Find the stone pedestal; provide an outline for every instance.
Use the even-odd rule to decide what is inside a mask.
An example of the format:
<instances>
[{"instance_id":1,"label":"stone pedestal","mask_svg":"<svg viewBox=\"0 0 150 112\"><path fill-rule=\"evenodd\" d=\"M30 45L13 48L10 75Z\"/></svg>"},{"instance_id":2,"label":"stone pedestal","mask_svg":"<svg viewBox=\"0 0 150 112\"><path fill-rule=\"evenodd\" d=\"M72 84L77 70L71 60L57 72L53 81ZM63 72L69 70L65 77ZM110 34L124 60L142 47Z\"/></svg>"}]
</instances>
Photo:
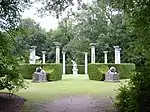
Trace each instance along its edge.
<instances>
[{"instance_id":1,"label":"stone pedestal","mask_svg":"<svg viewBox=\"0 0 150 112\"><path fill-rule=\"evenodd\" d=\"M65 69L65 53L67 52L62 52L63 56L63 73L64 75L66 70Z\"/></svg>"},{"instance_id":2,"label":"stone pedestal","mask_svg":"<svg viewBox=\"0 0 150 112\"><path fill-rule=\"evenodd\" d=\"M120 52L121 48L118 47L120 46L113 46L115 49L115 64L120 64Z\"/></svg>"},{"instance_id":3,"label":"stone pedestal","mask_svg":"<svg viewBox=\"0 0 150 112\"><path fill-rule=\"evenodd\" d=\"M107 64L107 55L108 51L103 51L104 55L104 63Z\"/></svg>"},{"instance_id":4,"label":"stone pedestal","mask_svg":"<svg viewBox=\"0 0 150 112\"><path fill-rule=\"evenodd\" d=\"M47 82L47 76L45 75L47 75L45 71L40 67L37 67L36 70L36 72L34 72L33 77L32 79L34 79L31 81L36 82Z\"/></svg>"},{"instance_id":5,"label":"stone pedestal","mask_svg":"<svg viewBox=\"0 0 150 112\"><path fill-rule=\"evenodd\" d=\"M38 72L34 72L33 77L33 82L47 82L47 77L45 72L45 74Z\"/></svg>"},{"instance_id":6,"label":"stone pedestal","mask_svg":"<svg viewBox=\"0 0 150 112\"><path fill-rule=\"evenodd\" d=\"M46 51L42 51L43 57L43 64L45 64L45 55Z\"/></svg>"},{"instance_id":7,"label":"stone pedestal","mask_svg":"<svg viewBox=\"0 0 150 112\"><path fill-rule=\"evenodd\" d=\"M110 82L120 82L119 79L119 73L117 73L115 67L111 67L109 71L105 73L105 81Z\"/></svg>"},{"instance_id":8,"label":"stone pedestal","mask_svg":"<svg viewBox=\"0 0 150 112\"><path fill-rule=\"evenodd\" d=\"M31 46L31 49L29 49L30 51L29 63L31 64L35 64L36 60L35 48L36 50L37 46Z\"/></svg>"},{"instance_id":9,"label":"stone pedestal","mask_svg":"<svg viewBox=\"0 0 150 112\"><path fill-rule=\"evenodd\" d=\"M91 46L91 63L95 63L95 49L96 43L92 43L90 44Z\"/></svg>"},{"instance_id":10,"label":"stone pedestal","mask_svg":"<svg viewBox=\"0 0 150 112\"><path fill-rule=\"evenodd\" d=\"M83 53L85 54L85 74L88 74L88 61L87 57L88 53L87 52Z\"/></svg>"},{"instance_id":11,"label":"stone pedestal","mask_svg":"<svg viewBox=\"0 0 150 112\"><path fill-rule=\"evenodd\" d=\"M78 75L78 69L73 68L72 71L73 71L73 75Z\"/></svg>"}]
</instances>

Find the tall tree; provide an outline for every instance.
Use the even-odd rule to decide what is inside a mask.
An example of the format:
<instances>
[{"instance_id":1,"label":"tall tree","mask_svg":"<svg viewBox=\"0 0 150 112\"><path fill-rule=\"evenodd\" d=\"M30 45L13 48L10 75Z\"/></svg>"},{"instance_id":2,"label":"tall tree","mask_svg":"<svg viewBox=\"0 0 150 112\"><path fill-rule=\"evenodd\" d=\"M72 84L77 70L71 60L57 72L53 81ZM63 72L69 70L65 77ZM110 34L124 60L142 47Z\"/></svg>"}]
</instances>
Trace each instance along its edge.
<instances>
[{"instance_id":1,"label":"tall tree","mask_svg":"<svg viewBox=\"0 0 150 112\"><path fill-rule=\"evenodd\" d=\"M30 0L20 0L22 1L18 0L1 0L0 3L0 16L1 14L0 19L0 27L2 30L11 28L17 26L17 24L21 16L21 14L20 13L24 11L24 9L28 7L31 3Z\"/></svg>"},{"instance_id":2,"label":"tall tree","mask_svg":"<svg viewBox=\"0 0 150 112\"><path fill-rule=\"evenodd\" d=\"M123 0L111 0L111 4L113 8L121 10L125 15L125 21L128 26L128 30L130 30L135 36L135 38L130 47L130 55L134 58L136 65L137 72L131 79L129 86L122 87L120 90L120 92L118 95L119 103L118 108L122 111L124 111L126 109L127 109L128 112L138 111L142 112L142 111L146 112L150 111L149 104L150 106L150 97L149 95L150 91L149 87L150 89L150 37L149 39L150 25L150 1L148 0L140 0L142 1L136 0L125 1ZM129 97L124 98L123 94L129 94ZM123 104L127 104L126 107L121 106L121 105L125 105ZM122 101L124 100L128 101L128 105L126 102ZM131 108L129 109L126 108Z\"/></svg>"}]
</instances>

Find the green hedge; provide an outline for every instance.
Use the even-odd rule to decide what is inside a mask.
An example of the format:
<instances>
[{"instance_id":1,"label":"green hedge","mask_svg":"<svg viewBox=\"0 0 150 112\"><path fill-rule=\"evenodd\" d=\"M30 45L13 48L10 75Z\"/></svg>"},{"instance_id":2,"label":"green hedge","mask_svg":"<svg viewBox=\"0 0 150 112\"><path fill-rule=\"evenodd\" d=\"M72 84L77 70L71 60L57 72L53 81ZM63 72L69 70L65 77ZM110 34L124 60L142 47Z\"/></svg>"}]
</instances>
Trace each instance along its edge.
<instances>
[{"instance_id":1,"label":"green hedge","mask_svg":"<svg viewBox=\"0 0 150 112\"><path fill-rule=\"evenodd\" d=\"M113 66L116 67L117 71L119 74L120 79L126 79L130 78L130 77L134 72L135 68L135 64L129 63L116 64L110 63L106 64L100 63L96 63L94 64L89 64L88 67L88 71L89 79L92 80L104 80L104 76L105 74L109 69L109 68Z\"/></svg>"},{"instance_id":2,"label":"green hedge","mask_svg":"<svg viewBox=\"0 0 150 112\"><path fill-rule=\"evenodd\" d=\"M85 72L85 66L83 65L79 65L77 66L78 70L78 74L84 74ZM72 65L66 65L66 74L72 74L73 72L72 71L72 67L73 69Z\"/></svg>"},{"instance_id":3,"label":"green hedge","mask_svg":"<svg viewBox=\"0 0 150 112\"><path fill-rule=\"evenodd\" d=\"M61 80L62 78L62 65L60 64L51 63L49 64L28 64L20 65L20 74L26 79L32 79L32 76L35 71L37 67L42 67L46 72L47 73L48 73L47 77L48 81L52 81Z\"/></svg>"},{"instance_id":4,"label":"green hedge","mask_svg":"<svg viewBox=\"0 0 150 112\"><path fill-rule=\"evenodd\" d=\"M88 71L89 79L92 80L96 80L100 81L104 80L105 76L104 77L105 73L106 72L110 69L109 68L107 65L103 64L89 64L88 67Z\"/></svg>"},{"instance_id":5,"label":"green hedge","mask_svg":"<svg viewBox=\"0 0 150 112\"><path fill-rule=\"evenodd\" d=\"M63 79L62 78L62 65L60 64L47 64L49 65L44 65L43 68L48 74L47 76L47 80L50 81L55 81Z\"/></svg>"}]
</instances>

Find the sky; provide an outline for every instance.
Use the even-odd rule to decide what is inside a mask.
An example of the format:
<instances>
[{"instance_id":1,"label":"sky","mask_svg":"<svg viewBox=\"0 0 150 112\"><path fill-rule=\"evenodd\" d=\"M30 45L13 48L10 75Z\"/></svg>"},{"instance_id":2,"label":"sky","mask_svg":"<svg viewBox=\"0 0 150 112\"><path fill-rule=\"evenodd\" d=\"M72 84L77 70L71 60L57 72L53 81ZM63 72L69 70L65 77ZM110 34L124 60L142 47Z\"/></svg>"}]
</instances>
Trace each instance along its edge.
<instances>
[{"instance_id":1,"label":"sky","mask_svg":"<svg viewBox=\"0 0 150 112\"><path fill-rule=\"evenodd\" d=\"M58 25L58 19L57 19L54 17L50 15L51 16L47 16L42 18L37 16L35 13L37 13L36 10L36 6L37 8L38 4L34 4L30 9L26 9L24 12L23 14L22 12L22 17L23 19L28 18L34 19L37 23L40 23L40 25L43 29L44 27L46 31L49 31L51 29L56 29ZM88 3L92 0L83 0L84 3ZM76 7L75 5L74 8Z\"/></svg>"}]
</instances>

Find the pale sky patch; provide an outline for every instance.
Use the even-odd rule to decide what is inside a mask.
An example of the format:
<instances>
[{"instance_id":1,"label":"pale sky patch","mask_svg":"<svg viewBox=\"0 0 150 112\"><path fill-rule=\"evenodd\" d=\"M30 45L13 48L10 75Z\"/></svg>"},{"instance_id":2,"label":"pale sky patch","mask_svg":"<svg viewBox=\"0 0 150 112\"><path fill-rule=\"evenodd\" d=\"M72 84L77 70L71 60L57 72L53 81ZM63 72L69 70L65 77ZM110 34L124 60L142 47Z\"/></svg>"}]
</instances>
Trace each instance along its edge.
<instances>
[{"instance_id":1,"label":"pale sky patch","mask_svg":"<svg viewBox=\"0 0 150 112\"><path fill-rule=\"evenodd\" d=\"M34 22L40 23L40 25L41 27L46 29L46 31L49 31L51 29L56 29L58 26L58 19L57 19L54 17L50 15L50 16L43 17L39 17L36 15L34 14L38 13L36 11L36 6L39 6L36 4L34 4L33 7L29 8L31 9L26 9L22 15L22 17L23 19L28 18L34 19L36 21ZM83 0L84 3L88 3L93 0ZM76 6L76 4L74 7L75 10Z\"/></svg>"}]
</instances>

